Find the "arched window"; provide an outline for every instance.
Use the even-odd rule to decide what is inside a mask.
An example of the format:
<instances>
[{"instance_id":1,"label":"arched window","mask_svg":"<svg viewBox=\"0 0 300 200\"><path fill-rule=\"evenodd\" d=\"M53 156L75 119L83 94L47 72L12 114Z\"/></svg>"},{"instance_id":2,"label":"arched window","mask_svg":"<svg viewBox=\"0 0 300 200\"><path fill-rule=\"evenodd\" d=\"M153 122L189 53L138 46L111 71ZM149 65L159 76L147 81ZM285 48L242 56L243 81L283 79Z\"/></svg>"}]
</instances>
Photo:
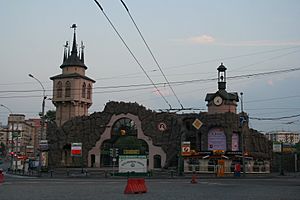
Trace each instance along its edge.
<instances>
[{"instance_id":1,"label":"arched window","mask_svg":"<svg viewBox=\"0 0 300 200\"><path fill-rule=\"evenodd\" d=\"M62 83L63 82L59 81L56 86L56 96L57 98L61 98L62 96Z\"/></svg>"},{"instance_id":2,"label":"arched window","mask_svg":"<svg viewBox=\"0 0 300 200\"><path fill-rule=\"evenodd\" d=\"M65 97L70 97L71 95L71 84L68 80L65 84Z\"/></svg>"},{"instance_id":3,"label":"arched window","mask_svg":"<svg viewBox=\"0 0 300 200\"><path fill-rule=\"evenodd\" d=\"M82 98L85 98L86 96L86 85L87 84L83 83L82 88Z\"/></svg>"},{"instance_id":4,"label":"arched window","mask_svg":"<svg viewBox=\"0 0 300 200\"><path fill-rule=\"evenodd\" d=\"M91 99L91 94L92 88L90 84L88 84L87 91L87 99Z\"/></svg>"}]
</instances>

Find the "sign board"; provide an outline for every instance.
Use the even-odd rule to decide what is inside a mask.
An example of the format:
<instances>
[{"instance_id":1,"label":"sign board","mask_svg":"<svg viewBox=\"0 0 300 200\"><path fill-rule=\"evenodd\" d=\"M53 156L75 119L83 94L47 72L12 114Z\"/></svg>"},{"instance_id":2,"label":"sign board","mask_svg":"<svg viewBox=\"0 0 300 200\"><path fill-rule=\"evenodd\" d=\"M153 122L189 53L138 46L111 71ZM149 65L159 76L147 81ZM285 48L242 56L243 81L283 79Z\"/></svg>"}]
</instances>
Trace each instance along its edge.
<instances>
[{"instance_id":1,"label":"sign board","mask_svg":"<svg viewBox=\"0 0 300 200\"><path fill-rule=\"evenodd\" d=\"M47 167L48 165L48 152L42 152L41 156L42 154L41 159L41 166L43 167Z\"/></svg>"},{"instance_id":2,"label":"sign board","mask_svg":"<svg viewBox=\"0 0 300 200\"><path fill-rule=\"evenodd\" d=\"M163 132L163 131L167 130L167 126L164 122L160 122L157 126L158 130Z\"/></svg>"},{"instance_id":3,"label":"sign board","mask_svg":"<svg viewBox=\"0 0 300 200\"><path fill-rule=\"evenodd\" d=\"M226 150L226 138L224 130L221 128L213 128L209 130L208 135L208 150Z\"/></svg>"},{"instance_id":4,"label":"sign board","mask_svg":"<svg viewBox=\"0 0 300 200\"><path fill-rule=\"evenodd\" d=\"M119 158L119 172L121 173L132 172L136 172L143 173L147 172L147 156L145 155L120 155Z\"/></svg>"},{"instance_id":5,"label":"sign board","mask_svg":"<svg viewBox=\"0 0 300 200\"><path fill-rule=\"evenodd\" d=\"M273 146L273 152L280 153L282 152L282 147L281 143L275 143L274 141Z\"/></svg>"},{"instance_id":6,"label":"sign board","mask_svg":"<svg viewBox=\"0 0 300 200\"><path fill-rule=\"evenodd\" d=\"M197 130L200 129L203 124L199 119L195 119L193 123L192 124Z\"/></svg>"},{"instance_id":7,"label":"sign board","mask_svg":"<svg viewBox=\"0 0 300 200\"><path fill-rule=\"evenodd\" d=\"M44 151L47 150L48 150L48 140L40 140L40 142L39 146L40 150Z\"/></svg>"},{"instance_id":8,"label":"sign board","mask_svg":"<svg viewBox=\"0 0 300 200\"><path fill-rule=\"evenodd\" d=\"M72 143L71 146L71 156L81 156L82 154L82 143Z\"/></svg>"},{"instance_id":9,"label":"sign board","mask_svg":"<svg viewBox=\"0 0 300 200\"><path fill-rule=\"evenodd\" d=\"M132 155L136 155L137 153L137 155L140 154L140 150L138 149L134 149L128 150L130 149L124 149L123 152L123 154L129 155L128 154Z\"/></svg>"},{"instance_id":10,"label":"sign board","mask_svg":"<svg viewBox=\"0 0 300 200\"><path fill-rule=\"evenodd\" d=\"M181 147L181 155L184 156L190 156L191 154L190 142L182 142Z\"/></svg>"}]
</instances>

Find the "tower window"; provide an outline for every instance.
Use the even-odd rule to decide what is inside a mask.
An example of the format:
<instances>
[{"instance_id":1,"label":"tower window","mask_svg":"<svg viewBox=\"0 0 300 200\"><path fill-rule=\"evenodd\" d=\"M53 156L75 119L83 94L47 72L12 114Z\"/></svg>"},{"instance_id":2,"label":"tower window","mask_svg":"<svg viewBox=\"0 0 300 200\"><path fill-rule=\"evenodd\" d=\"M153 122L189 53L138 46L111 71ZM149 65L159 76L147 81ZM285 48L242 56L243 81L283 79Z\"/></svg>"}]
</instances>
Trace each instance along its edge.
<instances>
[{"instance_id":1,"label":"tower window","mask_svg":"<svg viewBox=\"0 0 300 200\"><path fill-rule=\"evenodd\" d=\"M88 84L87 91L87 99L91 99L91 92L92 88L90 84Z\"/></svg>"},{"instance_id":2,"label":"tower window","mask_svg":"<svg viewBox=\"0 0 300 200\"><path fill-rule=\"evenodd\" d=\"M71 95L71 84L68 80L65 85L65 97L70 97Z\"/></svg>"},{"instance_id":3,"label":"tower window","mask_svg":"<svg viewBox=\"0 0 300 200\"><path fill-rule=\"evenodd\" d=\"M83 83L82 88L82 98L85 98L86 96L86 85L87 84Z\"/></svg>"},{"instance_id":4,"label":"tower window","mask_svg":"<svg viewBox=\"0 0 300 200\"><path fill-rule=\"evenodd\" d=\"M62 83L60 80L57 84L56 89L56 94L57 98L61 98L62 96Z\"/></svg>"}]
</instances>

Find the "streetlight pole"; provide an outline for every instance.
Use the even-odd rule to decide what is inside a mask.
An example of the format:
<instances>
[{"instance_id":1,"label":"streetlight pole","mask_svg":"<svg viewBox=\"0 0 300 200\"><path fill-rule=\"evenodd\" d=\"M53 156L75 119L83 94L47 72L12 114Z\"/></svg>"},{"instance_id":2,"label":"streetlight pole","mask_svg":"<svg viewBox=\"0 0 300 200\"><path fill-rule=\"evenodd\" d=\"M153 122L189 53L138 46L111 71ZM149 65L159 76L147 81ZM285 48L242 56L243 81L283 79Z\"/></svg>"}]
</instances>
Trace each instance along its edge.
<instances>
[{"instance_id":1,"label":"streetlight pole","mask_svg":"<svg viewBox=\"0 0 300 200\"><path fill-rule=\"evenodd\" d=\"M45 101L47 98L47 96L45 94L45 89L43 85L40 80L35 77L31 74L29 74L29 78L30 77L36 80L41 86L43 90L43 97L42 106L41 121L42 122L41 127L41 139L44 139L44 130L45 120L44 116L45 108Z\"/></svg>"},{"instance_id":2,"label":"streetlight pole","mask_svg":"<svg viewBox=\"0 0 300 200\"><path fill-rule=\"evenodd\" d=\"M244 118L243 102L243 92L240 92L241 100L241 108L242 118L243 118L240 123L241 123L241 137L242 153L242 158L243 172L243 176L247 175L246 174L245 159L245 148L244 139L243 124L245 119Z\"/></svg>"},{"instance_id":3,"label":"streetlight pole","mask_svg":"<svg viewBox=\"0 0 300 200\"><path fill-rule=\"evenodd\" d=\"M43 85L40 80L35 77L31 74L29 74L29 78L30 77L34 79L39 83L43 90L43 98L42 105L41 122L41 133L40 140L44 140L45 139L44 134L45 116L44 118L45 106L45 101L47 98L46 94L45 93L45 89ZM41 156L42 151L40 149L39 160L39 173L41 170L41 162L42 154Z\"/></svg>"}]
</instances>

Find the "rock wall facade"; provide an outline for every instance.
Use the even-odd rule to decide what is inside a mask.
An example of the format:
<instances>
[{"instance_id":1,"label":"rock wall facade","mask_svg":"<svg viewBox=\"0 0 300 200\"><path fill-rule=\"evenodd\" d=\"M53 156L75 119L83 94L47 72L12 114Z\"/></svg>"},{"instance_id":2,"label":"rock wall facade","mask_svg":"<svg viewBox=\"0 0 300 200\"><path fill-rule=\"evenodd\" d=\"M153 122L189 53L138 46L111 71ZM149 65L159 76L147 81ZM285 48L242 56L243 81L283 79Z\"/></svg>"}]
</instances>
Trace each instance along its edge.
<instances>
[{"instance_id":1,"label":"rock wall facade","mask_svg":"<svg viewBox=\"0 0 300 200\"><path fill-rule=\"evenodd\" d=\"M82 161L84 166L87 166L88 160L88 153L95 145L107 127L107 125L113 115L124 114L129 113L136 116L140 119L143 133L152 139L153 145L161 147L166 154L166 163L162 163L163 167L176 166L178 155L180 151L180 147L181 141L191 141L192 150L201 151L206 151L208 147L208 133L211 128L218 127L222 127L226 135L226 141L227 149L231 149L231 137L233 132L244 134L245 146L245 151L254 156L258 158L267 159L271 159L271 145L263 135L254 130L248 128L247 122L241 128L239 124L239 115L234 113L216 114L198 113L200 114L179 114L167 112L156 112L148 109L136 103L114 102L108 102L102 112L96 112L88 116L76 117L66 122L63 126L59 127L54 123L48 123L47 136L49 147L49 165L54 167L65 166L67 163L62 163L63 157L65 153L65 149L73 142L82 142ZM192 124L197 117L203 124L198 131ZM163 123L167 126L163 131L158 129L159 123Z\"/></svg>"}]
</instances>

